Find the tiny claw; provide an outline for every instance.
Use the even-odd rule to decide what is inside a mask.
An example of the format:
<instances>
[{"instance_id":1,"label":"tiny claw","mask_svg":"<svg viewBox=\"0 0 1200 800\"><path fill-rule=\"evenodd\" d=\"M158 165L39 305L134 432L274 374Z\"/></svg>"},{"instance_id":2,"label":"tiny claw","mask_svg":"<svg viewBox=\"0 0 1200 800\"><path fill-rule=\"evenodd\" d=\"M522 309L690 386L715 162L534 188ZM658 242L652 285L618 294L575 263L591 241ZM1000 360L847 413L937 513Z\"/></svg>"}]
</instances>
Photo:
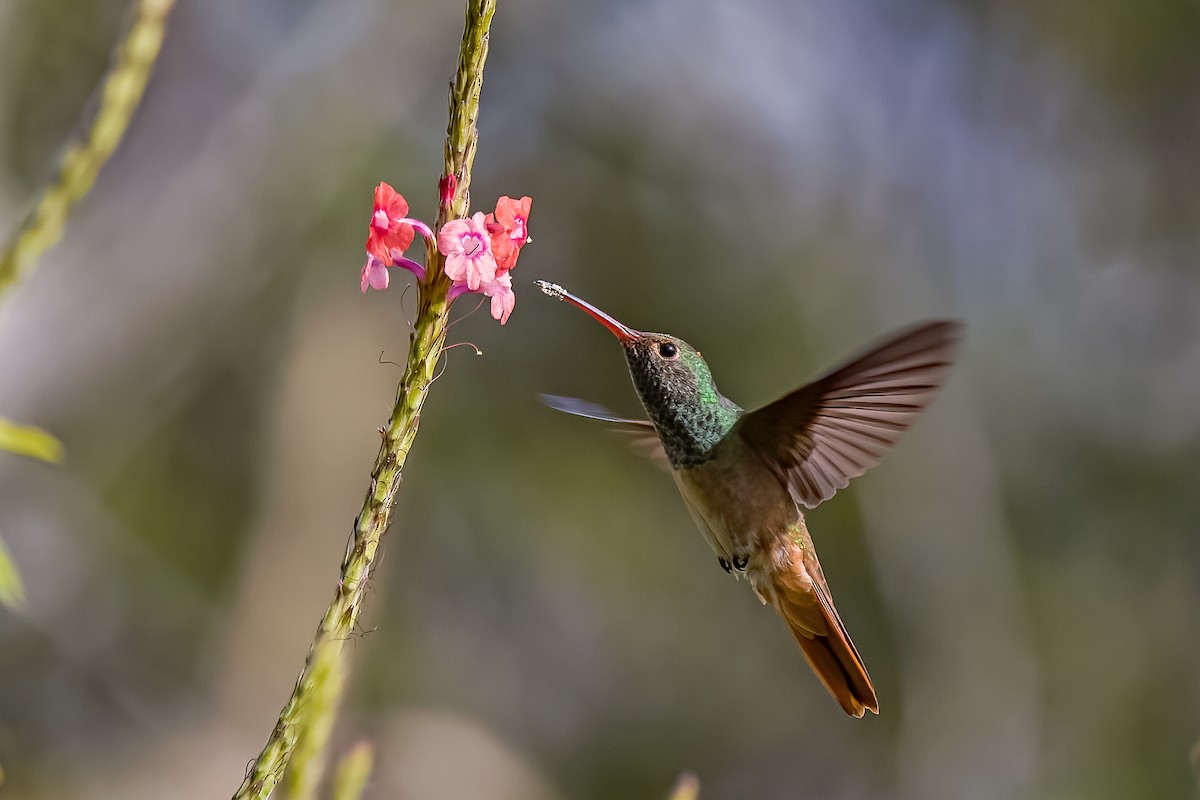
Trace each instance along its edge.
<instances>
[{"instance_id":1,"label":"tiny claw","mask_svg":"<svg viewBox=\"0 0 1200 800\"><path fill-rule=\"evenodd\" d=\"M381 437L382 438L386 439L387 431L386 426L380 426L376 429Z\"/></svg>"}]
</instances>

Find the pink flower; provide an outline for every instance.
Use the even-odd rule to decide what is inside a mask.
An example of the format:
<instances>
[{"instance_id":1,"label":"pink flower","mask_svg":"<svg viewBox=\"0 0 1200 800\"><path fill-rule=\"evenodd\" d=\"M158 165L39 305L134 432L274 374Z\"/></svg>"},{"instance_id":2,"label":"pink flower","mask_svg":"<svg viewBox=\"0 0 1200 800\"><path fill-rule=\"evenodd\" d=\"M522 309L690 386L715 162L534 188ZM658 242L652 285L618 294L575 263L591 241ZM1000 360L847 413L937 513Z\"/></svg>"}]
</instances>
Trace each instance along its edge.
<instances>
[{"instance_id":1,"label":"pink flower","mask_svg":"<svg viewBox=\"0 0 1200 800\"><path fill-rule=\"evenodd\" d=\"M486 216L487 229L491 237L492 247L499 271L505 271L515 266L521 247L532 240L528 237L528 217L531 209L532 197L524 196L518 201L504 195L498 200L495 213Z\"/></svg>"},{"instance_id":2,"label":"pink flower","mask_svg":"<svg viewBox=\"0 0 1200 800\"><path fill-rule=\"evenodd\" d=\"M490 283L496 279L497 264L491 245L491 238L486 228L485 217L482 212L478 212L470 218L451 220L444 225L438 234L438 251L446 257L445 274L456 282L464 282L470 291L478 291L482 283Z\"/></svg>"},{"instance_id":3,"label":"pink flower","mask_svg":"<svg viewBox=\"0 0 1200 800\"><path fill-rule=\"evenodd\" d=\"M498 275L494 281L481 285L479 291L486 296L491 298L491 313L494 319L499 320L501 324L505 324L515 306L515 295L512 290L512 283L511 276L505 272Z\"/></svg>"},{"instance_id":4,"label":"pink flower","mask_svg":"<svg viewBox=\"0 0 1200 800\"><path fill-rule=\"evenodd\" d=\"M389 282L389 276L385 264L372 254L368 254L366 262L362 269L360 285L362 293L366 293L368 288L379 290L387 289Z\"/></svg>"},{"instance_id":5,"label":"pink flower","mask_svg":"<svg viewBox=\"0 0 1200 800\"><path fill-rule=\"evenodd\" d=\"M415 231L407 218L409 207L404 198L386 183L382 182L376 187L374 205L366 247L368 254L383 262L385 267L393 263L395 256L401 255L412 243Z\"/></svg>"}]
</instances>

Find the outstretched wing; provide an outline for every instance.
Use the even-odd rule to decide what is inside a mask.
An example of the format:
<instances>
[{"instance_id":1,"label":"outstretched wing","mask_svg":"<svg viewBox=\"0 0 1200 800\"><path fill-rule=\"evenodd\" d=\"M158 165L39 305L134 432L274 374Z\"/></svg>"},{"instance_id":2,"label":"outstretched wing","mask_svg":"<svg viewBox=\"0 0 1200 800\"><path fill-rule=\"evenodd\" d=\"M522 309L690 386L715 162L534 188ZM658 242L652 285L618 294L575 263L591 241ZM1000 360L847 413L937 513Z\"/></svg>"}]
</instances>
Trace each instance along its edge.
<instances>
[{"instance_id":1,"label":"outstretched wing","mask_svg":"<svg viewBox=\"0 0 1200 800\"><path fill-rule=\"evenodd\" d=\"M540 394L541 401L550 408L574 415L609 423L614 429L630 435L632 448L638 453L664 469L669 469L669 462L653 424L648 420L630 419L616 416L602 406L575 398L546 394Z\"/></svg>"},{"instance_id":2,"label":"outstretched wing","mask_svg":"<svg viewBox=\"0 0 1200 800\"><path fill-rule=\"evenodd\" d=\"M798 502L812 509L874 465L933 399L945 379L961 334L961 324L949 320L924 324L892 337L818 380L804 386L762 408L746 414L739 423L742 437L760 454Z\"/></svg>"}]
</instances>

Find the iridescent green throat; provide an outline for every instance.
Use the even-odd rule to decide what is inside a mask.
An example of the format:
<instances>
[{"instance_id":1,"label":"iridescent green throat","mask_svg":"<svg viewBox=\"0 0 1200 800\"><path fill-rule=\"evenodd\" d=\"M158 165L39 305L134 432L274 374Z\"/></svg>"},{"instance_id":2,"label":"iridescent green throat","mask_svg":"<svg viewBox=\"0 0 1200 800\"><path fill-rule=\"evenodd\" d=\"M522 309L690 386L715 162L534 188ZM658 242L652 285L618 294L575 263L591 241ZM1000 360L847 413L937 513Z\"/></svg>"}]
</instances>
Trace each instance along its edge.
<instances>
[{"instance_id":1,"label":"iridescent green throat","mask_svg":"<svg viewBox=\"0 0 1200 800\"><path fill-rule=\"evenodd\" d=\"M708 366L696 351L687 346L681 347L678 361L662 362L647 347L631 344L624 348L634 386L647 413L657 430L671 465L677 469L697 466L711 460L715 455L717 446L728 433L743 413L743 409L717 391Z\"/></svg>"}]
</instances>

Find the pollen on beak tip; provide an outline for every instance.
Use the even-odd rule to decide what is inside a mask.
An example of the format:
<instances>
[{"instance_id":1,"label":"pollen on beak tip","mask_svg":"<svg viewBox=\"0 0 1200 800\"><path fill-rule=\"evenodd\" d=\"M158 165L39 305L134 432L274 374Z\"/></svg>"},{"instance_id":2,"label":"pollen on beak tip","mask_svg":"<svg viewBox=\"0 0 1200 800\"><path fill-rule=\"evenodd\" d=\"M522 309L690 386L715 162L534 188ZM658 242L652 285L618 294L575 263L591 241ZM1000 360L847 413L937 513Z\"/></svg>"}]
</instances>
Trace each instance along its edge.
<instances>
[{"instance_id":1,"label":"pollen on beak tip","mask_svg":"<svg viewBox=\"0 0 1200 800\"><path fill-rule=\"evenodd\" d=\"M536 280L535 285L546 294L559 299L563 299L565 291L561 286L544 280Z\"/></svg>"}]
</instances>

